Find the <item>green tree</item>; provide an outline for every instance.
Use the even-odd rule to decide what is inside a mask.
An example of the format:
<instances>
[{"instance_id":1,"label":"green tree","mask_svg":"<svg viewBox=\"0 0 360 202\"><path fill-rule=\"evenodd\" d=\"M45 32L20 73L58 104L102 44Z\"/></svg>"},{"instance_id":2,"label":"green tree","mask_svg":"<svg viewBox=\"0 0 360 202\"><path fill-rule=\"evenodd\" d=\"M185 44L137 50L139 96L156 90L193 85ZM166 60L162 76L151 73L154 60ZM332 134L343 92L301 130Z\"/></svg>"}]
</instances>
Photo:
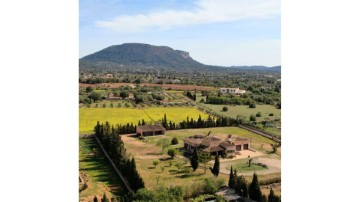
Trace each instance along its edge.
<instances>
[{"instance_id":1,"label":"green tree","mask_svg":"<svg viewBox=\"0 0 360 202\"><path fill-rule=\"evenodd\" d=\"M141 80L139 79L137 79L133 82L136 84L140 84L141 82Z\"/></svg>"},{"instance_id":2,"label":"green tree","mask_svg":"<svg viewBox=\"0 0 360 202\"><path fill-rule=\"evenodd\" d=\"M196 170L198 167L199 162L198 161L199 159L197 149L195 148L193 153L191 157L191 165L194 171L196 171Z\"/></svg>"},{"instance_id":3,"label":"green tree","mask_svg":"<svg viewBox=\"0 0 360 202\"><path fill-rule=\"evenodd\" d=\"M89 85L86 89L86 92L89 93L93 91L93 88L90 86Z\"/></svg>"},{"instance_id":4,"label":"green tree","mask_svg":"<svg viewBox=\"0 0 360 202\"><path fill-rule=\"evenodd\" d=\"M215 160L213 168L211 170L212 174L217 177L219 175L220 165L219 157L218 154L215 158Z\"/></svg>"},{"instance_id":5,"label":"green tree","mask_svg":"<svg viewBox=\"0 0 360 202\"><path fill-rule=\"evenodd\" d=\"M256 117L254 115L250 115L249 120L252 121L256 121Z\"/></svg>"},{"instance_id":6,"label":"green tree","mask_svg":"<svg viewBox=\"0 0 360 202\"><path fill-rule=\"evenodd\" d=\"M171 144L174 145L178 144L178 140L175 136L171 141Z\"/></svg>"},{"instance_id":7,"label":"green tree","mask_svg":"<svg viewBox=\"0 0 360 202\"><path fill-rule=\"evenodd\" d=\"M270 194L268 196L268 202L275 202L274 199L275 199L275 195L273 189L272 191L272 187L270 190Z\"/></svg>"},{"instance_id":8,"label":"green tree","mask_svg":"<svg viewBox=\"0 0 360 202\"><path fill-rule=\"evenodd\" d=\"M248 191L249 193L249 198L256 201L262 201L262 194L260 188L260 187L256 173L254 173L253 176L252 182L250 183Z\"/></svg>"},{"instance_id":9,"label":"green tree","mask_svg":"<svg viewBox=\"0 0 360 202\"><path fill-rule=\"evenodd\" d=\"M95 194L93 201L94 202L98 202L97 196Z\"/></svg>"},{"instance_id":10,"label":"green tree","mask_svg":"<svg viewBox=\"0 0 360 202\"><path fill-rule=\"evenodd\" d=\"M246 179L242 176L238 176L240 177L237 177L235 188L236 193L241 196L247 198L248 196L248 192L247 183Z\"/></svg>"},{"instance_id":11,"label":"green tree","mask_svg":"<svg viewBox=\"0 0 360 202\"><path fill-rule=\"evenodd\" d=\"M231 188L235 188L235 178L232 167L231 165L230 175L229 173L229 179L228 186Z\"/></svg>"},{"instance_id":12,"label":"green tree","mask_svg":"<svg viewBox=\"0 0 360 202\"><path fill-rule=\"evenodd\" d=\"M226 112L227 110L228 112L228 107L226 106L225 106L221 109Z\"/></svg>"},{"instance_id":13,"label":"green tree","mask_svg":"<svg viewBox=\"0 0 360 202\"><path fill-rule=\"evenodd\" d=\"M88 97L91 99L93 99L95 101L101 100L102 98L102 97L101 93L96 92L92 92Z\"/></svg>"},{"instance_id":14,"label":"green tree","mask_svg":"<svg viewBox=\"0 0 360 202\"><path fill-rule=\"evenodd\" d=\"M173 148L169 149L167 153L168 153L168 154L172 159L176 156L177 152L177 150Z\"/></svg>"},{"instance_id":15,"label":"green tree","mask_svg":"<svg viewBox=\"0 0 360 202\"><path fill-rule=\"evenodd\" d=\"M256 104L254 102L249 104L249 108L256 108Z\"/></svg>"},{"instance_id":16,"label":"green tree","mask_svg":"<svg viewBox=\"0 0 360 202\"><path fill-rule=\"evenodd\" d=\"M262 116L261 112L257 112L256 117L261 117Z\"/></svg>"},{"instance_id":17,"label":"green tree","mask_svg":"<svg viewBox=\"0 0 360 202\"><path fill-rule=\"evenodd\" d=\"M129 97L129 92L127 91L121 91L120 94L119 94L122 99L124 99L128 97Z\"/></svg>"}]
</instances>

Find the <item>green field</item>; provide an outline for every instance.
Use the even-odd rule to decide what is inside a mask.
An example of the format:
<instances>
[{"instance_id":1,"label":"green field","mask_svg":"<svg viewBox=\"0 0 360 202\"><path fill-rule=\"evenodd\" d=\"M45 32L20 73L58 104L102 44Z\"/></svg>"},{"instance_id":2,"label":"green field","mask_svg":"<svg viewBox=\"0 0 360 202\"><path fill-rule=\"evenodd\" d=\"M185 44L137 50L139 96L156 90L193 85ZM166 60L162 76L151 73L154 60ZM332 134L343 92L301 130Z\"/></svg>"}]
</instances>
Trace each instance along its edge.
<instances>
[{"instance_id":1,"label":"green field","mask_svg":"<svg viewBox=\"0 0 360 202\"><path fill-rule=\"evenodd\" d=\"M106 192L108 196L117 195L122 195L127 192L123 184L120 179L115 172L109 162L98 147L94 138L89 139L79 139L79 173L85 173L84 177L88 185L88 188L80 192L79 195L80 198L87 198L92 200L96 194L100 197Z\"/></svg>"},{"instance_id":2,"label":"green field","mask_svg":"<svg viewBox=\"0 0 360 202\"><path fill-rule=\"evenodd\" d=\"M218 114L235 118L239 115L244 116L249 120L250 115L255 115L259 112L261 112L262 116L260 117L256 117L257 121L261 121L265 118L269 118L271 120L277 119L281 117L281 110L272 105L256 105L256 108L250 108L246 105L222 105L206 104L202 104L199 106L203 106L209 109L213 112ZM228 106L228 111L226 111L226 112L222 110L224 106ZM269 116L270 112L274 114L274 116Z\"/></svg>"},{"instance_id":3,"label":"green field","mask_svg":"<svg viewBox=\"0 0 360 202\"><path fill-rule=\"evenodd\" d=\"M143 109L137 108L82 108L79 109L79 130L80 134L92 133L93 129L97 122L97 121L102 122L108 121L112 124L121 124L132 123L136 125L138 124L138 121L143 119L148 122L159 122L165 113L167 116L167 120L170 121L170 120L176 123L186 120L186 117L197 119L200 115L205 119L208 115L200 111L195 108L185 107L158 107L156 108L147 108Z\"/></svg>"},{"instance_id":4,"label":"green field","mask_svg":"<svg viewBox=\"0 0 360 202\"><path fill-rule=\"evenodd\" d=\"M210 112L220 116L226 116L230 117L235 118L238 116L242 116L246 118L249 121L250 114L255 116L259 111L261 113L261 117L256 117L256 122L260 122L264 120L270 120L281 119L281 109L277 109L275 106L269 105L256 105L256 108L250 108L246 105L225 105L203 104L199 104L201 103L197 104L202 108L206 108L205 109L210 111ZM276 122L275 127L271 127L263 128L261 124L258 124L259 127L262 127L262 129L275 135L280 136L281 136L281 130L276 127L282 127L280 122ZM228 111L223 111L223 110L224 105L228 107ZM275 114L273 116L269 116L270 112L271 113Z\"/></svg>"}]
</instances>

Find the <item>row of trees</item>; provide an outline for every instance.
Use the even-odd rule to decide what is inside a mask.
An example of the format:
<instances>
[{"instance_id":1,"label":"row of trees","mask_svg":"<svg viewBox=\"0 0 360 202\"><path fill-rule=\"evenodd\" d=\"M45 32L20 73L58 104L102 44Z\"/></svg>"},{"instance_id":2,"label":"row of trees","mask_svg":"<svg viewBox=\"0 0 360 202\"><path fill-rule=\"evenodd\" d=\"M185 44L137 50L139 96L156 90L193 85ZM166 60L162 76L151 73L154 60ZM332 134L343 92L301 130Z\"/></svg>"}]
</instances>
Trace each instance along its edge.
<instances>
[{"instance_id":1,"label":"row of trees","mask_svg":"<svg viewBox=\"0 0 360 202\"><path fill-rule=\"evenodd\" d=\"M276 196L271 187L270 193L267 198L261 191L260 186L256 173L253 174L253 178L251 183L248 186L246 179L242 176L237 176L237 173L236 168L234 172L233 171L232 167L231 167L228 184L229 187L234 189L238 195L239 195L245 198L249 198L255 201L262 202L280 202L281 200L279 196Z\"/></svg>"},{"instance_id":2,"label":"row of trees","mask_svg":"<svg viewBox=\"0 0 360 202\"><path fill-rule=\"evenodd\" d=\"M94 129L96 137L98 137L104 148L116 166L122 173L129 183L132 189L135 191L141 188L144 188L144 183L136 168L136 164L134 158L130 158L127 156L123 141L121 140L121 136L118 136L118 132L114 126L110 126L109 121L104 124L100 124L98 121Z\"/></svg>"},{"instance_id":3,"label":"row of trees","mask_svg":"<svg viewBox=\"0 0 360 202\"><path fill-rule=\"evenodd\" d=\"M207 119L203 119L200 114L197 120L195 120L192 118L187 117L187 119L183 121L178 124L172 121L167 119L166 114L164 114L164 116L161 121L162 126L166 129L169 130L183 129L192 128L198 128L219 127L230 126L242 124L244 120L238 117L236 119L229 117L223 117L225 116L219 117L211 116L209 115ZM118 134L124 134L135 133L136 131L137 126L132 123L128 123L123 125L121 124L116 124L114 128L115 132ZM141 122L139 119L138 123L138 127L140 125L144 125L149 124L143 120Z\"/></svg>"}]
</instances>

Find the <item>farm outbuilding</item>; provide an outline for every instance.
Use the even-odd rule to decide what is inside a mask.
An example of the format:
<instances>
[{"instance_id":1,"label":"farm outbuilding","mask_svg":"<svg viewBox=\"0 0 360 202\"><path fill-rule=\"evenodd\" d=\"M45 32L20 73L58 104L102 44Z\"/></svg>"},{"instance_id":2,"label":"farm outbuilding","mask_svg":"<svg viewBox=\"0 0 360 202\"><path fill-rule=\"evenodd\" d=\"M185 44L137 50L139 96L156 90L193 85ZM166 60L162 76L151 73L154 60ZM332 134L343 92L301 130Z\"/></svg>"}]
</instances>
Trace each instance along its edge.
<instances>
[{"instance_id":1,"label":"farm outbuilding","mask_svg":"<svg viewBox=\"0 0 360 202\"><path fill-rule=\"evenodd\" d=\"M136 131L137 135L142 136L148 136L161 135L165 135L165 133L166 129L160 124L155 124L157 125L147 125L137 126Z\"/></svg>"}]
</instances>

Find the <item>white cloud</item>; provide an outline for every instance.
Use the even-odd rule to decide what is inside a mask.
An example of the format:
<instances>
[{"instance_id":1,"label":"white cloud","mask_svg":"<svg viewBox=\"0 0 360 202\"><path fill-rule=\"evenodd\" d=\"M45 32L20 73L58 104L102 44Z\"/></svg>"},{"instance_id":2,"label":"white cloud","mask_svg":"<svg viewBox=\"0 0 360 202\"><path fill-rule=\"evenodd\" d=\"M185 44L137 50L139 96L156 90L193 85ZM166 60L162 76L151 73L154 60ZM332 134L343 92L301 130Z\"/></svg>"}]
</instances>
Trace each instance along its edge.
<instances>
[{"instance_id":1,"label":"white cloud","mask_svg":"<svg viewBox=\"0 0 360 202\"><path fill-rule=\"evenodd\" d=\"M280 0L199 0L195 3L196 8L191 11L164 10L145 14L131 15L123 15L115 18L109 21L96 21L96 26L110 29L122 32L137 32L151 29L160 30L164 30L176 27L223 22L228 22L254 18L269 18L280 14Z\"/></svg>"}]
</instances>

